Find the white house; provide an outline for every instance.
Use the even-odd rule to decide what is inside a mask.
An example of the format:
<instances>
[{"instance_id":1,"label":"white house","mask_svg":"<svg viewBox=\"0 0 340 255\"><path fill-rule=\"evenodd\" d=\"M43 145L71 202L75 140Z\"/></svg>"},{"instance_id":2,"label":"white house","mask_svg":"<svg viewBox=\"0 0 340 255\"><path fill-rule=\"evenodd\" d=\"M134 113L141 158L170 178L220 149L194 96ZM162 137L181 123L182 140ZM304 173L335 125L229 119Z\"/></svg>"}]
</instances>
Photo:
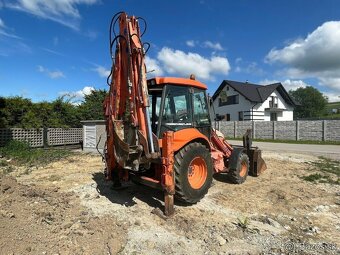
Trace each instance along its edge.
<instances>
[{"instance_id":1,"label":"white house","mask_svg":"<svg viewBox=\"0 0 340 255\"><path fill-rule=\"evenodd\" d=\"M286 121L293 120L293 111L296 104L284 88L281 83L277 83L263 86L246 82L245 83L234 81L224 80L213 95L212 102L214 109L216 115L228 121L243 121L247 120L254 121Z\"/></svg>"}]
</instances>

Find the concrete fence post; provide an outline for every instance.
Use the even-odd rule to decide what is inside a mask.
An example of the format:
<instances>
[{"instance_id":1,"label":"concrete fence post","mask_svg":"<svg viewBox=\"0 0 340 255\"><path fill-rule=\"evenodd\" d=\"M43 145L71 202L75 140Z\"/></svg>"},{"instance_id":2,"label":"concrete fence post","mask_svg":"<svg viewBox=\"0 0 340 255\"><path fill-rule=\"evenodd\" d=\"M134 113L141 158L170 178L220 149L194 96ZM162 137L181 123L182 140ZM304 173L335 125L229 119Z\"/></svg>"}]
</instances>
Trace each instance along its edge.
<instances>
[{"instance_id":1,"label":"concrete fence post","mask_svg":"<svg viewBox=\"0 0 340 255\"><path fill-rule=\"evenodd\" d=\"M257 122L252 121L252 138L255 139L256 137L255 133L256 131L255 123Z\"/></svg>"},{"instance_id":2,"label":"concrete fence post","mask_svg":"<svg viewBox=\"0 0 340 255\"><path fill-rule=\"evenodd\" d=\"M234 122L234 138L236 138L237 130L237 125L235 120Z\"/></svg>"},{"instance_id":3,"label":"concrete fence post","mask_svg":"<svg viewBox=\"0 0 340 255\"><path fill-rule=\"evenodd\" d=\"M326 120L323 120L322 125L322 129L323 133L322 137L322 141L326 141L327 137L325 136L327 135L326 132Z\"/></svg>"},{"instance_id":4,"label":"concrete fence post","mask_svg":"<svg viewBox=\"0 0 340 255\"><path fill-rule=\"evenodd\" d=\"M273 141L274 140L276 139L275 128L275 121L273 121L273 135L272 133L273 137Z\"/></svg>"},{"instance_id":5,"label":"concrete fence post","mask_svg":"<svg viewBox=\"0 0 340 255\"><path fill-rule=\"evenodd\" d=\"M299 121L296 121L296 139L298 142L299 138Z\"/></svg>"},{"instance_id":6,"label":"concrete fence post","mask_svg":"<svg viewBox=\"0 0 340 255\"><path fill-rule=\"evenodd\" d=\"M45 127L43 129L43 147L46 148L48 147L48 129L49 128Z\"/></svg>"}]
</instances>

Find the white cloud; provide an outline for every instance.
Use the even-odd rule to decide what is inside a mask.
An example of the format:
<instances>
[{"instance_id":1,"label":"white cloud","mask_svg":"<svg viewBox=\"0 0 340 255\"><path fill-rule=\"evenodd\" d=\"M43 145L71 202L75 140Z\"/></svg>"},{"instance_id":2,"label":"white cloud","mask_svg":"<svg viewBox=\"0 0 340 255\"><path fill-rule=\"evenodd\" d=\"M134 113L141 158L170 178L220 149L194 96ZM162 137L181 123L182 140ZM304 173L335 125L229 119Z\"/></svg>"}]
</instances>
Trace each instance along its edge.
<instances>
[{"instance_id":1,"label":"white cloud","mask_svg":"<svg viewBox=\"0 0 340 255\"><path fill-rule=\"evenodd\" d=\"M147 75L150 76L159 76L163 75L164 72L163 71L158 60L150 58L151 57L146 56L145 60L146 68L147 68L147 72L151 72Z\"/></svg>"},{"instance_id":2,"label":"white cloud","mask_svg":"<svg viewBox=\"0 0 340 255\"><path fill-rule=\"evenodd\" d=\"M321 85L340 91L340 21L330 21L324 23L311 33L306 36L305 38L296 40L285 47L281 49L272 49L267 55L265 60L270 63L280 62L286 65L287 67L284 71L287 76L294 78L317 78L320 82Z\"/></svg>"},{"instance_id":3,"label":"white cloud","mask_svg":"<svg viewBox=\"0 0 340 255\"><path fill-rule=\"evenodd\" d=\"M204 42L203 42L202 46L206 48L209 48L220 51L224 50L220 43L218 42L214 43L210 41L206 41Z\"/></svg>"},{"instance_id":4,"label":"white cloud","mask_svg":"<svg viewBox=\"0 0 340 255\"><path fill-rule=\"evenodd\" d=\"M94 89L94 87L90 86L86 86L82 89L77 91L71 92L64 91L59 93L60 96L65 96L69 98L70 98L71 102L75 104L79 104L79 102L83 101L85 96L86 95L90 95Z\"/></svg>"},{"instance_id":5,"label":"white cloud","mask_svg":"<svg viewBox=\"0 0 340 255\"><path fill-rule=\"evenodd\" d=\"M4 6L11 9L25 12L42 18L51 20L76 30L78 29L79 23L81 16L77 7L83 4L88 5L92 5L101 1L97 0L16 0L9 3L4 3Z\"/></svg>"},{"instance_id":6,"label":"white cloud","mask_svg":"<svg viewBox=\"0 0 340 255\"><path fill-rule=\"evenodd\" d=\"M307 86L311 86L309 85L303 81L301 80L293 80L287 79L283 81L282 84L288 92L290 90L295 90L299 88L305 88Z\"/></svg>"},{"instance_id":7,"label":"white cloud","mask_svg":"<svg viewBox=\"0 0 340 255\"><path fill-rule=\"evenodd\" d=\"M0 28L5 28L5 25L2 19L0 17Z\"/></svg>"},{"instance_id":8,"label":"white cloud","mask_svg":"<svg viewBox=\"0 0 340 255\"><path fill-rule=\"evenodd\" d=\"M10 29L6 26L4 21L0 18L0 38L1 36L15 39L21 39L20 37L14 34L9 31Z\"/></svg>"},{"instance_id":9,"label":"white cloud","mask_svg":"<svg viewBox=\"0 0 340 255\"><path fill-rule=\"evenodd\" d=\"M272 84L275 83L279 83L279 82L284 86L287 91L291 90L295 90L301 87L303 88L310 85L301 80L295 80L287 79L283 81L273 80L266 79L261 81L260 80L259 84L264 85Z\"/></svg>"},{"instance_id":10,"label":"white cloud","mask_svg":"<svg viewBox=\"0 0 340 255\"><path fill-rule=\"evenodd\" d=\"M261 81L260 80L259 84L264 85L266 85L281 82L281 83L285 88L287 91L291 90L295 90L301 87L304 88L307 86L313 86L311 85L306 83L302 80L293 80L287 79L283 81L273 80L266 79ZM331 90L327 91L320 91L323 95L327 97L329 102L339 102L340 100L340 92L338 92L335 90Z\"/></svg>"},{"instance_id":11,"label":"white cloud","mask_svg":"<svg viewBox=\"0 0 340 255\"><path fill-rule=\"evenodd\" d=\"M335 75L331 75L333 74L327 75L327 72L326 74L319 77L320 83L318 84L329 87L330 89L337 90L340 94L340 73L334 74ZM340 70L338 71L340 72Z\"/></svg>"},{"instance_id":12,"label":"white cloud","mask_svg":"<svg viewBox=\"0 0 340 255\"><path fill-rule=\"evenodd\" d=\"M323 94L327 97L329 102L339 102L340 100L340 93L332 92L323 92Z\"/></svg>"},{"instance_id":13,"label":"white cloud","mask_svg":"<svg viewBox=\"0 0 340 255\"><path fill-rule=\"evenodd\" d=\"M235 64L238 64L242 62L244 60L240 57L239 57L235 59Z\"/></svg>"},{"instance_id":14,"label":"white cloud","mask_svg":"<svg viewBox=\"0 0 340 255\"><path fill-rule=\"evenodd\" d=\"M65 78L65 76L62 72L58 70L54 71L50 71L50 70L40 65L37 68L38 72L44 73L50 77L52 79Z\"/></svg>"},{"instance_id":15,"label":"white cloud","mask_svg":"<svg viewBox=\"0 0 340 255\"><path fill-rule=\"evenodd\" d=\"M85 95L89 95L91 94L94 89L95 91L94 87L90 86L86 86L81 90L79 90L75 92L75 95L80 97L84 97Z\"/></svg>"},{"instance_id":16,"label":"white cloud","mask_svg":"<svg viewBox=\"0 0 340 255\"><path fill-rule=\"evenodd\" d=\"M100 77L107 78L110 74L110 70L105 68L105 67L98 65L97 66L97 67L93 69L92 70L96 72L97 72Z\"/></svg>"},{"instance_id":17,"label":"white cloud","mask_svg":"<svg viewBox=\"0 0 340 255\"><path fill-rule=\"evenodd\" d=\"M52 54L60 56L65 56L65 55L59 52L55 51L51 49L41 47L41 49Z\"/></svg>"},{"instance_id":18,"label":"white cloud","mask_svg":"<svg viewBox=\"0 0 340 255\"><path fill-rule=\"evenodd\" d=\"M187 46L191 47L195 47L198 46L203 48L207 48L219 51L223 51L224 49L219 42L217 42L215 43L208 40L203 42L191 40L188 40L185 42Z\"/></svg>"},{"instance_id":19,"label":"white cloud","mask_svg":"<svg viewBox=\"0 0 340 255\"><path fill-rule=\"evenodd\" d=\"M182 51L178 50L174 50L170 48L164 47L158 52L157 59L162 66L163 70L170 74L181 75L187 77L191 74L195 74L199 79L208 80L214 80L214 74L220 74L227 75L230 69L230 65L228 59L224 57L214 56L206 58L196 53L186 53Z\"/></svg>"},{"instance_id":20,"label":"white cloud","mask_svg":"<svg viewBox=\"0 0 340 255\"><path fill-rule=\"evenodd\" d=\"M190 47L195 47L196 44L194 40L188 40L187 42L186 40L186 45Z\"/></svg>"},{"instance_id":21,"label":"white cloud","mask_svg":"<svg viewBox=\"0 0 340 255\"><path fill-rule=\"evenodd\" d=\"M237 58L235 61L235 62L237 66L235 68L235 72L242 73L251 74L260 76L265 74L265 72L262 68L258 66L257 62L253 62L243 61L242 58Z\"/></svg>"},{"instance_id":22,"label":"white cloud","mask_svg":"<svg viewBox=\"0 0 340 255\"><path fill-rule=\"evenodd\" d=\"M84 31L84 36L88 37L90 40L95 40L98 36L98 32L93 30L89 30L85 32Z\"/></svg>"}]
</instances>

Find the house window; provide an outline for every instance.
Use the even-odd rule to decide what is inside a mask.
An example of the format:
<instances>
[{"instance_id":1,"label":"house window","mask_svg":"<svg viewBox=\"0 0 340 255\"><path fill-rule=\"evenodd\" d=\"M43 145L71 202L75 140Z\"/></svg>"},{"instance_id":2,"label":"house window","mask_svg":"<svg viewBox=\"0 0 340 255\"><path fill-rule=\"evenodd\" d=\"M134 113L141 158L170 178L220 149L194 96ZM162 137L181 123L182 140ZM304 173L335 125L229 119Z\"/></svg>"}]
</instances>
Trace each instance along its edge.
<instances>
[{"instance_id":1,"label":"house window","mask_svg":"<svg viewBox=\"0 0 340 255\"><path fill-rule=\"evenodd\" d=\"M230 114L226 114L225 116L225 120L228 121L230 121Z\"/></svg>"},{"instance_id":2,"label":"house window","mask_svg":"<svg viewBox=\"0 0 340 255\"><path fill-rule=\"evenodd\" d=\"M243 121L244 119L243 111L239 111L239 115L238 113L239 117L239 121Z\"/></svg>"},{"instance_id":3,"label":"house window","mask_svg":"<svg viewBox=\"0 0 340 255\"><path fill-rule=\"evenodd\" d=\"M272 108L278 108L278 98L275 96L271 96L271 98L269 102L269 107Z\"/></svg>"},{"instance_id":4,"label":"house window","mask_svg":"<svg viewBox=\"0 0 340 255\"><path fill-rule=\"evenodd\" d=\"M270 114L270 121L277 121L277 113L273 112Z\"/></svg>"},{"instance_id":5,"label":"house window","mask_svg":"<svg viewBox=\"0 0 340 255\"><path fill-rule=\"evenodd\" d=\"M232 96L228 96L226 101L222 101L220 97L219 101L219 106L223 106L228 105L238 104L239 102L239 95L234 95Z\"/></svg>"}]
</instances>

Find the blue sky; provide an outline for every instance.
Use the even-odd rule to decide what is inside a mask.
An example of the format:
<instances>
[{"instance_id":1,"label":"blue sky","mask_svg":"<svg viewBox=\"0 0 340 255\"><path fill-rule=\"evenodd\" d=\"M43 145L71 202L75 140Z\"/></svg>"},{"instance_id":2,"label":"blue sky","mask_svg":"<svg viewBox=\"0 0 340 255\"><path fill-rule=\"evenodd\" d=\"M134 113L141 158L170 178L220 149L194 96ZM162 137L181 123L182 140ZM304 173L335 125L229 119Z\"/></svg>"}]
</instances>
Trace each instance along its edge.
<instances>
[{"instance_id":1,"label":"blue sky","mask_svg":"<svg viewBox=\"0 0 340 255\"><path fill-rule=\"evenodd\" d=\"M221 82L226 79L263 84L282 82L287 90L309 85L316 87L329 97L331 101L340 101L340 1L332 0L323 1L305 0L221 1L206 0L170 1L147 1L63 0L0 0L0 96L12 96L19 95L37 101L50 100L67 93L79 99L93 88L100 89L107 88L106 77L111 65L108 44L108 29L111 18L116 12L124 10L129 14L143 17L147 20L148 28L142 40L152 44L147 57L148 70L154 70L148 77L156 75L188 77L192 72L200 80L208 85L208 91L212 94Z\"/></svg>"}]
</instances>

